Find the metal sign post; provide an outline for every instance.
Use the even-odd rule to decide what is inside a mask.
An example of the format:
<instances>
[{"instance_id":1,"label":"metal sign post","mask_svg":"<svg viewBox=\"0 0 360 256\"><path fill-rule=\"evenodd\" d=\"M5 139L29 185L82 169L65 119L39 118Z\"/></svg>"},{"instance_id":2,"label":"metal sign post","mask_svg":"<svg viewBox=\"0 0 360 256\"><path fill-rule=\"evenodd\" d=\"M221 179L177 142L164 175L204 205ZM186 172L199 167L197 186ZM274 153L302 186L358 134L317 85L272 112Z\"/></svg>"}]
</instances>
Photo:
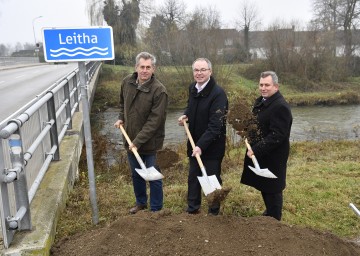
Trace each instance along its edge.
<instances>
[{"instance_id":1,"label":"metal sign post","mask_svg":"<svg viewBox=\"0 0 360 256\"><path fill-rule=\"evenodd\" d=\"M88 92L86 82L86 69L85 62L79 62L80 85L81 91L81 96L83 112L84 126L84 133L86 149L87 162L90 193L90 200L92 208L92 212L93 214L92 218L94 225L98 224L99 219L98 216L98 212L96 196L96 184L95 180L94 167L92 145L91 127L90 120L90 112L89 107Z\"/></svg>"},{"instance_id":2,"label":"metal sign post","mask_svg":"<svg viewBox=\"0 0 360 256\"><path fill-rule=\"evenodd\" d=\"M61 29L55 28L43 29L43 35L44 55L46 62L64 62L77 61L79 67L81 94L83 114L84 124L84 134L85 140L87 161L89 185L90 189L90 199L92 207L92 215L93 224L97 225L99 220L96 196L96 186L94 168L91 133L90 116L90 106L88 98L88 94L86 76L86 68L85 61L104 60L110 60L114 59L113 35L111 27L87 27L85 28L73 28Z\"/></svg>"}]
</instances>

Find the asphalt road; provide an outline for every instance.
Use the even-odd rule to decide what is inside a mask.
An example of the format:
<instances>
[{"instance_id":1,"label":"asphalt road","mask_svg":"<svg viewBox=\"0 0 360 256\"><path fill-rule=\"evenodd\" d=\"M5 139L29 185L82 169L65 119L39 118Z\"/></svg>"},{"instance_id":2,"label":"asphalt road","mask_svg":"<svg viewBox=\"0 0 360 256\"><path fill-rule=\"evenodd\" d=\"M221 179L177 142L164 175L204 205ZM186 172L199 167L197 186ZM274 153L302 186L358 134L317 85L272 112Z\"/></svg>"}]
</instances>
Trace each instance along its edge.
<instances>
[{"instance_id":1,"label":"asphalt road","mask_svg":"<svg viewBox=\"0 0 360 256\"><path fill-rule=\"evenodd\" d=\"M52 85L58 80L71 72L78 67L78 63L70 63L68 64L61 64L56 65L52 64L47 65L27 66L8 69L0 70L0 123L34 98Z\"/></svg>"}]
</instances>

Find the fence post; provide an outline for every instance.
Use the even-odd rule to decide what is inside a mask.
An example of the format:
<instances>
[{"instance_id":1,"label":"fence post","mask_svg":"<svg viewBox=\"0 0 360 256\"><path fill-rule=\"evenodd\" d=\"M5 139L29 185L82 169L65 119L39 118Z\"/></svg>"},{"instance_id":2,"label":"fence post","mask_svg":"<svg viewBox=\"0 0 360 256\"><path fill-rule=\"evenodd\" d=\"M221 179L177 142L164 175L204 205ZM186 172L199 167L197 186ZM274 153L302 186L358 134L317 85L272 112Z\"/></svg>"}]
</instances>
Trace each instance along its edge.
<instances>
[{"instance_id":1,"label":"fence post","mask_svg":"<svg viewBox=\"0 0 360 256\"><path fill-rule=\"evenodd\" d=\"M65 100L68 99L68 103L66 105L66 117L67 121L69 118L68 129L72 129L72 125L71 110L71 102L70 93L69 84L69 80L67 80L67 82L64 86L64 95Z\"/></svg>"},{"instance_id":2,"label":"fence post","mask_svg":"<svg viewBox=\"0 0 360 256\"><path fill-rule=\"evenodd\" d=\"M13 181L15 194L16 208L17 212L15 216L12 217L8 216L7 218L9 229L18 230L31 230L31 219L27 185L23 153L22 140L20 129L19 129L9 137L10 156L13 169L18 169L17 174L17 178Z\"/></svg>"},{"instance_id":3,"label":"fence post","mask_svg":"<svg viewBox=\"0 0 360 256\"><path fill-rule=\"evenodd\" d=\"M74 104L77 103L79 103L79 94L78 79L77 80L78 76L78 72L72 79L73 83L73 88L77 88L76 89L74 92ZM78 104L76 108L76 112L79 112L79 105L81 104Z\"/></svg>"},{"instance_id":4,"label":"fence post","mask_svg":"<svg viewBox=\"0 0 360 256\"><path fill-rule=\"evenodd\" d=\"M53 156L53 160L58 161L60 160L59 147L58 135L57 126L56 110L55 108L54 95L52 95L52 97L47 101L48 115L48 121L54 120L54 123L50 129L50 133L51 145L52 148L55 144L57 147L57 148Z\"/></svg>"},{"instance_id":5,"label":"fence post","mask_svg":"<svg viewBox=\"0 0 360 256\"><path fill-rule=\"evenodd\" d=\"M6 181L5 183L6 176L5 161L3 154L4 151L3 146L4 139L0 138L0 167L1 173L0 177L1 199L0 197L1 203L0 213L1 215L1 225L3 238L4 248L8 248L13 238L15 231L16 230L9 230L7 220L6 222L7 217L11 215L11 211L8 188Z\"/></svg>"}]
</instances>

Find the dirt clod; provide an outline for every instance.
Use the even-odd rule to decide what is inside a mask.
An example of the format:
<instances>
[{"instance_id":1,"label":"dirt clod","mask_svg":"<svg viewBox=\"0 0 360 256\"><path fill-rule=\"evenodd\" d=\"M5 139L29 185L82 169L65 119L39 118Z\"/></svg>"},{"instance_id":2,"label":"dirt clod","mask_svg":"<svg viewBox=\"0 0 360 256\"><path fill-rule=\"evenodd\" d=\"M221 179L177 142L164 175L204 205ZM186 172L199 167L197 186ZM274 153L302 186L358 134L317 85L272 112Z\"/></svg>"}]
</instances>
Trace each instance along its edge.
<instances>
[{"instance_id":1,"label":"dirt clod","mask_svg":"<svg viewBox=\"0 0 360 256\"><path fill-rule=\"evenodd\" d=\"M232 125L233 129L235 129L240 136L245 137L249 137L249 133L257 129L255 118L251 110L251 106L247 104L245 100L241 99L236 99L233 103L231 108L230 109L227 117L228 123Z\"/></svg>"},{"instance_id":2,"label":"dirt clod","mask_svg":"<svg viewBox=\"0 0 360 256\"><path fill-rule=\"evenodd\" d=\"M228 194L231 190L231 188L223 188L221 189L217 189L213 192L207 195L206 198L208 205L210 206L216 203L222 203L220 202L224 201Z\"/></svg>"}]
</instances>

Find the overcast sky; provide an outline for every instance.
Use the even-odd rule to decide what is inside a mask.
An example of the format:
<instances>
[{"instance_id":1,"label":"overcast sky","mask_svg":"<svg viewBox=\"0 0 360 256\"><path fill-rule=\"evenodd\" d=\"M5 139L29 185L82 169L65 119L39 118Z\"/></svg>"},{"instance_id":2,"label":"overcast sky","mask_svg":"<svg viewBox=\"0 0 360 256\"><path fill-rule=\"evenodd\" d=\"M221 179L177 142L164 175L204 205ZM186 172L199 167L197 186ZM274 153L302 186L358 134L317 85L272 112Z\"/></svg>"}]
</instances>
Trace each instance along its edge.
<instances>
[{"instance_id":1,"label":"overcast sky","mask_svg":"<svg viewBox=\"0 0 360 256\"><path fill-rule=\"evenodd\" d=\"M61 28L68 27L80 27L89 26L88 19L86 13L86 0L0 0L0 43L13 45L17 42L24 43L34 43L42 40L41 31L41 27L57 27ZM278 19L288 22L294 20L299 20L305 23L312 17L311 4L312 0L247 0L255 3L258 8L259 13L258 15L261 20L263 25L265 26ZM189 0L183 0L187 7L188 12L192 11L196 7L201 5L203 7L212 6L218 9L222 18L222 24L229 28L234 28L234 20L239 19L240 7L240 0L205 0L201 1ZM163 4L164 0L152 0L157 5ZM43 16L40 18L36 17Z\"/></svg>"},{"instance_id":2,"label":"overcast sky","mask_svg":"<svg viewBox=\"0 0 360 256\"><path fill-rule=\"evenodd\" d=\"M86 13L86 0L0 0L0 43L9 44L7 43L14 44L17 42L26 43L24 42L35 43L33 27L35 31L36 41L42 41L41 28L44 27L79 27L89 26L88 19ZM41 18L36 18L40 16L44 16Z\"/></svg>"}]
</instances>

